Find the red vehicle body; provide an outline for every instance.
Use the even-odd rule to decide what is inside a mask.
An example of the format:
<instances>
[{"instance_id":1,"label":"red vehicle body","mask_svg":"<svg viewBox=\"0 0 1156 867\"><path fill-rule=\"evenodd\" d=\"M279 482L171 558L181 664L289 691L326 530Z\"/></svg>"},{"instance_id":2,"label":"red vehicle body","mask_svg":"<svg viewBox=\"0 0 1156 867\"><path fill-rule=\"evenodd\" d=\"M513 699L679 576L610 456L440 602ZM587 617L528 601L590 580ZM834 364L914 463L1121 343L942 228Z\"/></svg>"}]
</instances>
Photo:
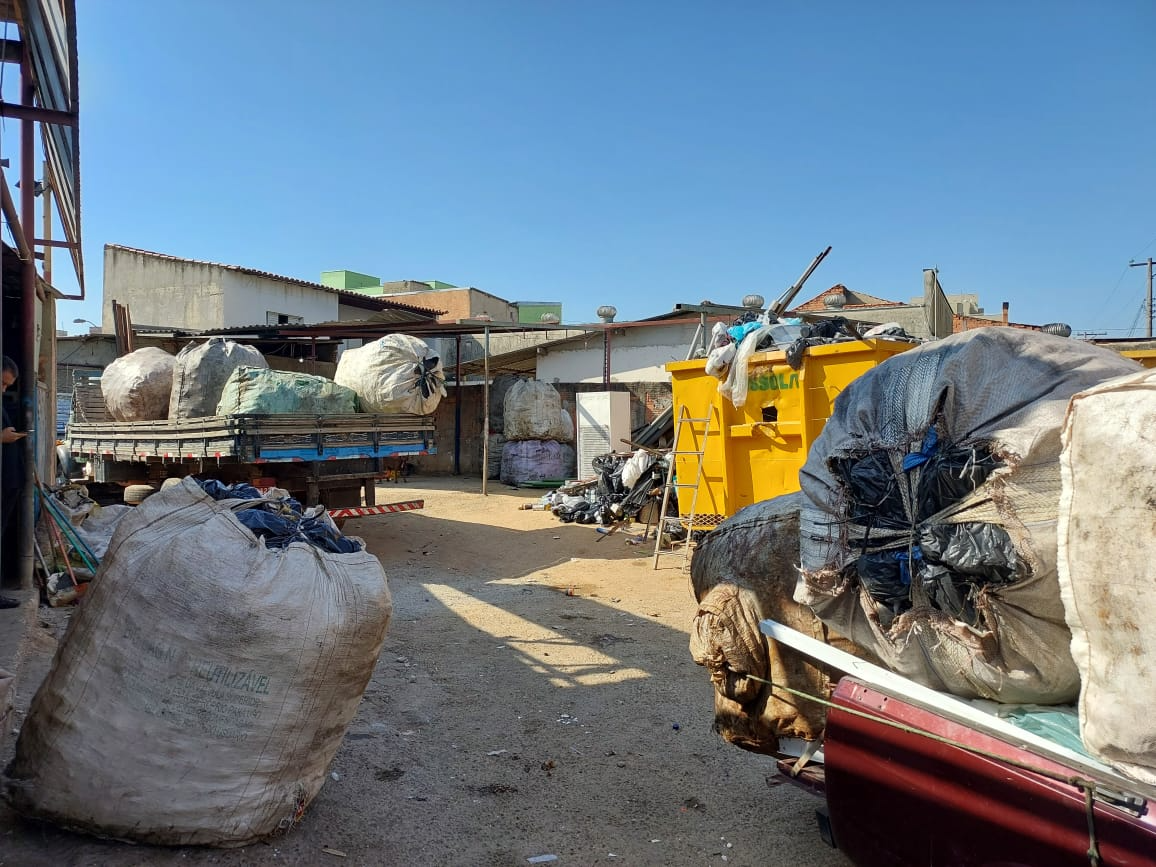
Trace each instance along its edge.
<instances>
[{"instance_id":1,"label":"red vehicle body","mask_svg":"<svg viewBox=\"0 0 1156 867\"><path fill-rule=\"evenodd\" d=\"M1156 867L1156 791L1089 758L1055 746L961 700L934 692L848 655L845 670L852 672L838 683L828 715L820 765L807 767L792 779L826 798L826 812L821 814L824 837L857 864L884 867L950 865L974 867L1054 867L1085 865ZM828 663L842 652L811 654L804 646L814 639L793 640L775 623L773 637ZM781 771L792 777L792 762L781 762Z\"/></svg>"}]
</instances>

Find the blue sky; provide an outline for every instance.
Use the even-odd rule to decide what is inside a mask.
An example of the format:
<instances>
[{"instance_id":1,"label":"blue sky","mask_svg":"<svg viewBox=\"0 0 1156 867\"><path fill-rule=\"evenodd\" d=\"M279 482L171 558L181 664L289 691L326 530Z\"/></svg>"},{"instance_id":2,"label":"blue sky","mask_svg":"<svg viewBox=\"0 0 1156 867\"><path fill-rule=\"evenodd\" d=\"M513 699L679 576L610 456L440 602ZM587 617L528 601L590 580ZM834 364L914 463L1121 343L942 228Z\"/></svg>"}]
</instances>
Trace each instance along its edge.
<instances>
[{"instance_id":1,"label":"blue sky","mask_svg":"<svg viewBox=\"0 0 1156 867\"><path fill-rule=\"evenodd\" d=\"M317 280L322 269L349 268L391 279L436 279L472 285L513 300L562 300L567 322L591 321L598 304L613 303L622 319L654 315L679 302L738 302L748 291L777 296L827 243L835 249L807 286L807 296L834 284L902 301L921 292L921 269L936 265L947 292L976 292L990 312L1008 300L1013 321L1067 321L1079 330L1142 333L1143 271L1127 261L1156 254L1156 163L1153 159L1156 5L1147 0L1110 2L842 3L477 0L162 3L121 0L79 3L84 234L91 302L65 306L61 317L99 319L102 245L113 242Z\"/></svg>"}]
</instances>

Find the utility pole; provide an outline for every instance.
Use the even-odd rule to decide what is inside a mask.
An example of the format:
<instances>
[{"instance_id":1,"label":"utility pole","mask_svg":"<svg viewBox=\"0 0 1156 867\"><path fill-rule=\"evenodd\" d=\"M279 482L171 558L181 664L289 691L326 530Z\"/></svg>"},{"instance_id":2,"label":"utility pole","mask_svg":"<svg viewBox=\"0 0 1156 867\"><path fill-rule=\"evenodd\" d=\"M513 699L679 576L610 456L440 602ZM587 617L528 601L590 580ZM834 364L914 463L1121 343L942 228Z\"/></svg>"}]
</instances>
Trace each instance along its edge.
<instances>
[{"instance_id":1,"label":"utility pole","mask_svg":"<svg viewBox=\"0 0 1156 867\"><path fill-rule=\"evenodd\" d=\"M1146 262L1129 262L1130 267L1147 267L1147 338L1153 338L1153 269L1154 259L1150 256Z\"/></svg>"}]
</instances>

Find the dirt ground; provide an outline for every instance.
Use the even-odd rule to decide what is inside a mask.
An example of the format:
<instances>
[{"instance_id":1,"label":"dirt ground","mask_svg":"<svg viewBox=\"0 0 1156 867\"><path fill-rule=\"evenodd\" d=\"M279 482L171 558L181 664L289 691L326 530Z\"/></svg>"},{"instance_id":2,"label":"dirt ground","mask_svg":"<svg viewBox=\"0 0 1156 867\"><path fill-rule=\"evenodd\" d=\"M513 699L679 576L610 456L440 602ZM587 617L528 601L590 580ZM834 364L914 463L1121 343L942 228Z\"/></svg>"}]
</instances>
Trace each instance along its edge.
<instances>
[{"instance_id":1,"label":"dirt ground","mask_svg":"<svg viewBox=\"0 0 1156 867\"><path fill-rule=\"evenodd\" d=\"M334 865L740 865L847 866L846 860L819 841L814 814L818 800L777 778L772 761L728 746L712 730L711 684L688 654L688 628L696 606L679 558L665 558L661 570L652 570L651 545L630 545L627 533L602 538L592 526L564 525L545 512L518 510L538 495L492 483L490 497L480 496L480 482L459 479L416 479L380 488L378 502L424 497L424 510L350 522L344 530L365 539L388 573L395 610L378 666L327 780L299 826L286 836L240 850L146 847L94 840L23 819L0 805L0 865ZM47 669L67 613L42 608L41 627L27 642L18 705L23 711ZM555 861L529 862L549 854Z\"/></svg>"}]
</instances>

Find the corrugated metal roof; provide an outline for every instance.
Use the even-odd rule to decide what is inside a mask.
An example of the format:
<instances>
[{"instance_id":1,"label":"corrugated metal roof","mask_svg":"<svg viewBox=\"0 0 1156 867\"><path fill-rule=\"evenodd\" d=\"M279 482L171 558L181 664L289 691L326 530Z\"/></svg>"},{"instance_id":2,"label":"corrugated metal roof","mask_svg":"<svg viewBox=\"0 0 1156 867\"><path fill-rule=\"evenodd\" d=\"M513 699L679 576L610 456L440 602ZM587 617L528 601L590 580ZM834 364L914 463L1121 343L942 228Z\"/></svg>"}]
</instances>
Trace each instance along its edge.
<instances>
[{"instance_id":1,"label":"corrugated metal roof","mask_svg":"<svg viewBox=\"0 0 1156 867\"><path fill-rule=\"evenodd\" d=\"M379 297L323 285L315 282L273 273L243 266L188 258L116 244L106 244L105 248L162 259L168 261L215 267L234 272L278 281L338 295L343 302L368 309L385 310L404 310L430 318L444 315L446 311L434 310L426 307L404 304Z\"/></svg>"}]
</instances>

